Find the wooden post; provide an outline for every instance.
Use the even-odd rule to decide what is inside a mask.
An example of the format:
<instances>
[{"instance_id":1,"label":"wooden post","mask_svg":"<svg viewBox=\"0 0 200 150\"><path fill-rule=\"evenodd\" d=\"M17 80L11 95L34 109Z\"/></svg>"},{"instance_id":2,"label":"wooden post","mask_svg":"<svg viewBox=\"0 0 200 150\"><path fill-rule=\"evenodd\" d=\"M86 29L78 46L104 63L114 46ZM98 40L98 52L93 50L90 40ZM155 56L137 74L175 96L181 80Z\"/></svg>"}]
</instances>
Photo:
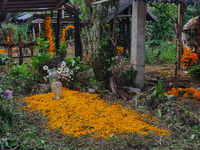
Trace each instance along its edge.
<instances>
[{"instance_id":1,"label":"wooden post","mask_svg":"<svg viewBox=\"0 0 200 150\"><path fill-rule=\"evenodd\" d=\"M41 39L41 23L39 23L39 36Z\"/></svg>"},{"instance_id":2,"label":"wooden post","mask_svg":"<svg viewBox=\"0 0 200 150\"><path fill-rule=\"evenodd\" d=\"M34 40L36 38L35 35L35 28L33 24L32 28L33 36Z\"/></svg>"},{"instance_id":3,"label":"wooden post","mask_svg":"<svg viewBox=\"0 0 200 150\"><path fill-rule=\"evenodd\" d=\"M53 20L53 11L51 11L51 17Z\"/></svg>"},{"instance_id":4,"label":"wooden post","mask_svg":"<svg viewBox=\"0 0 200 150\"><path fill-rule=\"evenodd\" d=\"M128 48L128 52L132 51L131 50L131 42L130 29L130 18L128 17L126 17L126 21L127 31L127 40Z\"/></svg>"},{"instance_id":5,"label":"wooden post","mask_svg":"<svg viewBox=\"0 0 200 150\"><path fill-rule=\"evenodd\" d=\"M10 67L12 67L12 48L10 44L11 42L12 44L12 34L9 34L9 40L8 45L8 49L10 61Z\"/></svg>"},{"instance_id":6,"label":"wooden post","mask_svg":"<svg viewBox=\"0 0 200 150\"><path fill-rule=\"evenodd\" d=\"M22 65L23 63L23 56L22 49L23 45L21 37L21 34L19 34L19 49L20 53L19 60L19 65Z\"/></svg>"},{"instance_id":7,"label":"wooden post","mask_svg":"<svg viewBox=\"0 0 200 150\"><path fill-rule=\"evenodd\" d=\"M181 12L182 6L181 4L178 4L178 28L177 39L178 37L177 46L177 62L178 64L177 69L180 69L180 65L181 55L182 44L181 40L182 26L182 16Z\"/></svg>"},{"instance_id":8,"label":"wooden post","mask_svg":"<svg viewBox=\"0 0 200 150\"><path fill-rule=\"evenodd\" d=\"M80 32L81 34L80 27L79 14L78 5L79 4L75 3L74 12L74 19L75 33L75 57L76 57L80 56L82 60L83 55L82 57L83 54L82 53L82 45L80 37Z\"/></svg>"},{"instance_id":9,"label":"wooden post","mask_svg":"<svg viewBox=\"0 0 200 150\"><path fill-rule=\"evenodd\" d=\"M61 35L61 31L62 23L61 25L62 14L62 10L60 10L58 11L57 20L57 24L56 37L56 50L59 50Z\"/></svg>"},{"instance_id":10,"label":"wooden post","mask_svg":"<svg viewBox=\"0 0 200 150\"><path fill-rule=\"evenodd\" d=\"M34 57L34 48L32 44L30 47L29 45L29 49L31 50L31 58ZM33 41L33 37L31 35L30 37L30 43L34 42Z\"/></svg>"}]
</instances>

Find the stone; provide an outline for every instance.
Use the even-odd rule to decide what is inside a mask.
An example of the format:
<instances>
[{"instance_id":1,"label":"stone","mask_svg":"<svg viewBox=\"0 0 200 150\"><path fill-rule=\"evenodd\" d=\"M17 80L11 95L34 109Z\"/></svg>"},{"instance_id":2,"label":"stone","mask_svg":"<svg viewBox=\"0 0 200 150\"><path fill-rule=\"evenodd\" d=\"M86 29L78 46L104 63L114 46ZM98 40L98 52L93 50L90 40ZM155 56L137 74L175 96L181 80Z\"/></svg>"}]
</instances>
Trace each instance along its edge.
<instances>
[{"instance_id":1,"label":"stone","mask_svg":"<svg viewBox=\"0 0 200 150\"><path fill-rule=\"evenodd\" d=\"M31 94L33 95L40 94L44 94L48 92L50 88L49 84L37 84L37 86L36 84L32 90Z\"/></svg>"}]
</instances>

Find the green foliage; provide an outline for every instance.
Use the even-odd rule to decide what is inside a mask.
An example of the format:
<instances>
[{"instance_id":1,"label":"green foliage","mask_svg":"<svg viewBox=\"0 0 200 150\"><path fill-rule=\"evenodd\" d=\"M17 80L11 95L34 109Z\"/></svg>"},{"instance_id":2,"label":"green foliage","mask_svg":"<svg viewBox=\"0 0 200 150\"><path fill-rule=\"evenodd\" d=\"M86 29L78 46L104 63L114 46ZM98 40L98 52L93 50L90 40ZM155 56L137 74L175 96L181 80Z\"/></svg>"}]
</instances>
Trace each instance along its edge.
<instances>
[{"instance_id":1,"label":"green foliage","mask_svg":"<svg viewBox=\"0 0 200 150\"><path fill-rule=\"evenodd\" d=\"M164 81L160 80L159 79L158 84L155 88L155 90L153 94L151 96L156 98L157 99L160 97L158 96L162 96L162 97L166 95L164 93L167 91L162 90L162 86L163 82Z\"/></svg>"},{"instance_id":2,"label":"green foliage","mask_svg":"<svg viewBox=\"0 0 200 150\"><path fill-rule=\"evenodd\" d=\"M148 33L150 33L151 38L158 39L156 40L160 39L173 40L175 38L176 34L176 33L175 29L174 24L171 19L159 10L157 8L153 7L148 7L152 13L156 15L157 19L158 22L156 26L155 25L154 23L148 21L147 24L147 29ZM177 18L178 13L178 9L176 5L175 4L171 4L167 3L166 4L157 2L159 3L153 3L153 5L157 6L159 8L171 17L173 17Z\"/></svg>"},{"instance_id":3,"label":"green foliage","mask_svg":"<svg viewBox=\"0 0 200 150\"><path fill-rule=\"evenodd\" d=\"M43 68L44 65L49 63L50 61L51 63L52 57L50 53L41 52L43 53L37 54L36 53L35 57L32 57L34 58L28 60L28 61L32 61L33 62L32 65L35 69L39 72L44 69Z\"/></svg>"},{"instance_id":4,"label":"green foliage","mask_svg":"<svg viewBox=\"0 0 200 150\"><path fill-rule=\"evenodd\" d=\"M1 138L2 134L6 128L8 129L13 126L13 117L12 119L13 114L11 109L9 107L10 101L7 99L2 97L1 94L4 93L5 93L5 89L3 88L2 90L0 87L0 136Z\"/></svg>"},{"instance_id":5,"label":"green foliage","mask_svg":"<svg viewBox=\"0 0 200 150\"><path fill-rule=\"evenodd\" d=\"M170 43L162 41L163 40L150 40L146 42L145 55L145 63L148 64L160 64L168 62L174 63L176 56L176 42L170 42ZM158 62L156 62L156 60L159 52L160 50L160 56L159 54Z\"/></svg>"},{"instance_id":6,"label":"green foliage","mask_svg":"<svg viewBox=\"0 0 200 150\"><path fill-rule=\"evenodd\" d=\"M126 75L126 77L129 82L133 82L133 81L136 76L137 72L133 67L133 66L129 67L128 69L123 71Z\"/></svg>"},{"instance_id":7,"label":"green foliage","mask_svg":"<svg viewBox=\"0 0 200 150\"><path fill-rule=\"evenodd\" d=\"M0 30L1 40L6 41L7 41L7 38L11 32L12 36L13 35L16 33L16 27L12 24L8 24L7 27L0 28Z\"/></svg>"},{"instance_id":8,"label":"green foliage","mask_svg":"<svg viewBox=\"0 0 200 150\"><path fill-rule=\"evenodd\" d=\"M9 70L9 76L12 77L19 77L24 78L28 77L32 77L34 76L30 74L30 71L26 64L22 64L21 67L18 63L17 65L13 67L13 68Z\"/></svg>"},{"instance_id":9,"label":"green foliage","mask_svg":"<svg viewBox=\"0 0 200 150\"><path fill-rule=\"evenodd\" d=\"M200 74L200 64L197 65L193 66L192 65L189 69L189 71L188 75L190 75L199 76Z\"/></svg>"},{"instance_id":10,"label":"green foliage","mask_svg":"<svg viewBox=\"0 0 200 150\"><path fill-rule=\"evenodd\" d=\"M0 64L1 66L1 62L3 66L5 62L5 65L10 63L10 58L4 55L0 54Z\"/></svg>"},{"instance_id":11,"label":"green foliage","mask_svg":"<svg viewBox=\"0 0 200 150\"><path fill-rule=\"evenodd\" d=\"M47 49L49 45L49 41L45 41L44 38L42 38L36 37L38 38L33 40L36 41L37 45L35 46L34 46L37 50L41 50L43 52L47 51Z\"/></svg>"},{"instance_id":12,"label":"green foliage","mask_svg":"<svg viewBox=\"0 0 200 150\"><path fill-rule=\"evenodd\" d=\"M30 41L29 34L30 29L29 28L29 24L30 26L29 22L26 22L26 23L18 25L15 25L15 34L13 34L13 40L17 42L18 40L19 42L19 38L18 34L21 34L22 41L25 42L29 42Z\"/></svg>"},{"instance_id":13,"label":"green foliage","mask_svg":"<svg viewBox=\"0 0 200 150\"><path fill-rule=\"evenodd\" d=\"M59 51L62 53L63 52L67 52L67 41L60 43Z\"/></svg>"}]
</instances>

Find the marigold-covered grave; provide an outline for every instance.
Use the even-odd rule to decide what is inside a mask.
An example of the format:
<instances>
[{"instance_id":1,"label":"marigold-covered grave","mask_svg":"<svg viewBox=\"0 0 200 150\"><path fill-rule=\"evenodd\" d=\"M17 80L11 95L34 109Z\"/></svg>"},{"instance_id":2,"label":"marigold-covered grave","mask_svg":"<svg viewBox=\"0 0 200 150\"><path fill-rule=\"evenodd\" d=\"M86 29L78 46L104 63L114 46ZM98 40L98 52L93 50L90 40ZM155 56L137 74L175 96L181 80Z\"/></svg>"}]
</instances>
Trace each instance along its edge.
<instances>
[{"instance_id":1,"label":"marigold-covered grave","mask_svg":"<svg viewBox=\"0 0 200 150\"><path fill-rule=\"evenodd\" d=\"M52 93L37 95L26 98L24 100L28 104L25 110L29 112L40 111L43 115L47 117L48 121L48 125L46 128L55 130L59 128L60 132L67 136L72 135L76 137L80 137L84 135L91 134L95 138L104 138L108 139L113 135L124 134L124 133L128 134L131 132L143 134L153 134L165 136L171 136L170 131L166 129L162 129L155 126L147 123L148 122L156 123L157 118L150 115L144 114L140 114L136 111L126 108L119 104L115 103L111 105L107 103L96 94L93 94L76 91L71 91L66 88L63 88L63 94L60 100L52 100Z\"/></svg>"}]
</instances>

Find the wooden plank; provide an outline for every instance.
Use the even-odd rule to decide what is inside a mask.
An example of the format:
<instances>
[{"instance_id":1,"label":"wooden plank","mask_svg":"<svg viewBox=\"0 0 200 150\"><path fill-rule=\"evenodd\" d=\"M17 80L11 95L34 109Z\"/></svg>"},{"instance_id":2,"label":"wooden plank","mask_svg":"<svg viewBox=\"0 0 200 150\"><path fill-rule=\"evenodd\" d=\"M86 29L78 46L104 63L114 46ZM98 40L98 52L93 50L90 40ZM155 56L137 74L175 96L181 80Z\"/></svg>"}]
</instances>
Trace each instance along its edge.
<instances>
[{"instance_id":1,"label":"wooden plank","mask_svg":"<svg viewBox=\"0 0 200 150\"><path fill-rule=\"evenodd\" d=\"M60 0L59 2L55 7L55 9L59 7L60 5L64 3L65 0Z\"/></svg>"},{"instance_id":2,"label":"wooden plank","mask_svg":"<svg viewBox=\"0 0 200 150\"><path fill-rule=\"evenodd\" d=\"M49 3L45 4L34 4L20 5L8 5L7 4L6 9L19 8L27 8L25 9L32 8L37 8L50 7L48 6L53 7L54 6L54 2L53 4Z\"/></svg>"},{"instance_id":3,"label":"wooden plank","mask_svg":"<svg viewBox=\"0 0 200 150\"><path fill-rule=\"evenodd\" d=\"M7 0L4 0L3 3L2 8L1 6L1 10L4 10L7 2Z\"/></svg>"},{"instance_id":4,"label":"wooden plank","mask_svg":"<svg viewBox=\"0 0 200 150\"><path fill-rule=\"evenodd\" d=\"M55 9L52 7L50 7L46 9L39 9L41 10L37 9L24 9L22 10L21 8L7 9L3 10L5 11L0 10L0 14L3 13L1 14L16 12L35 12L44 11L59 10L65 10L65 8L59 8Z\"/></svg>"},{"instance_id":5,"label":"wooden plank","mask_svg":"<svg viewBox=\"0 0 200 150\"><path fill-rule=\"evenodd\" d=\"M56 3L60 0L35 0L37 1L33 0L27 0L29 1L25 0L27 1L8 1L7 4L9 5L13 5L26 4L31 4L44 3L52 3L52 2Z\"/></svg>"},{"instance_id":6,"label":"wooden plank","mask_svg":"<svg viewBox=\"0 0 200 150\"><path fill-rule=\"evenodd\" d=\"M90 3L94 5L95 4L97 4L109 1L111 0L101 0L96 2Z\"/></svg>"},{"instance_id":7,"label":"wooden plank","mask_svg":"<svg viewBox=\"0 0 200 150\"><path fill-rule=\"evenodd\" d=\"M117 17L132 17L132 15L117 15Z\"/></svg>"}]
</instances>

